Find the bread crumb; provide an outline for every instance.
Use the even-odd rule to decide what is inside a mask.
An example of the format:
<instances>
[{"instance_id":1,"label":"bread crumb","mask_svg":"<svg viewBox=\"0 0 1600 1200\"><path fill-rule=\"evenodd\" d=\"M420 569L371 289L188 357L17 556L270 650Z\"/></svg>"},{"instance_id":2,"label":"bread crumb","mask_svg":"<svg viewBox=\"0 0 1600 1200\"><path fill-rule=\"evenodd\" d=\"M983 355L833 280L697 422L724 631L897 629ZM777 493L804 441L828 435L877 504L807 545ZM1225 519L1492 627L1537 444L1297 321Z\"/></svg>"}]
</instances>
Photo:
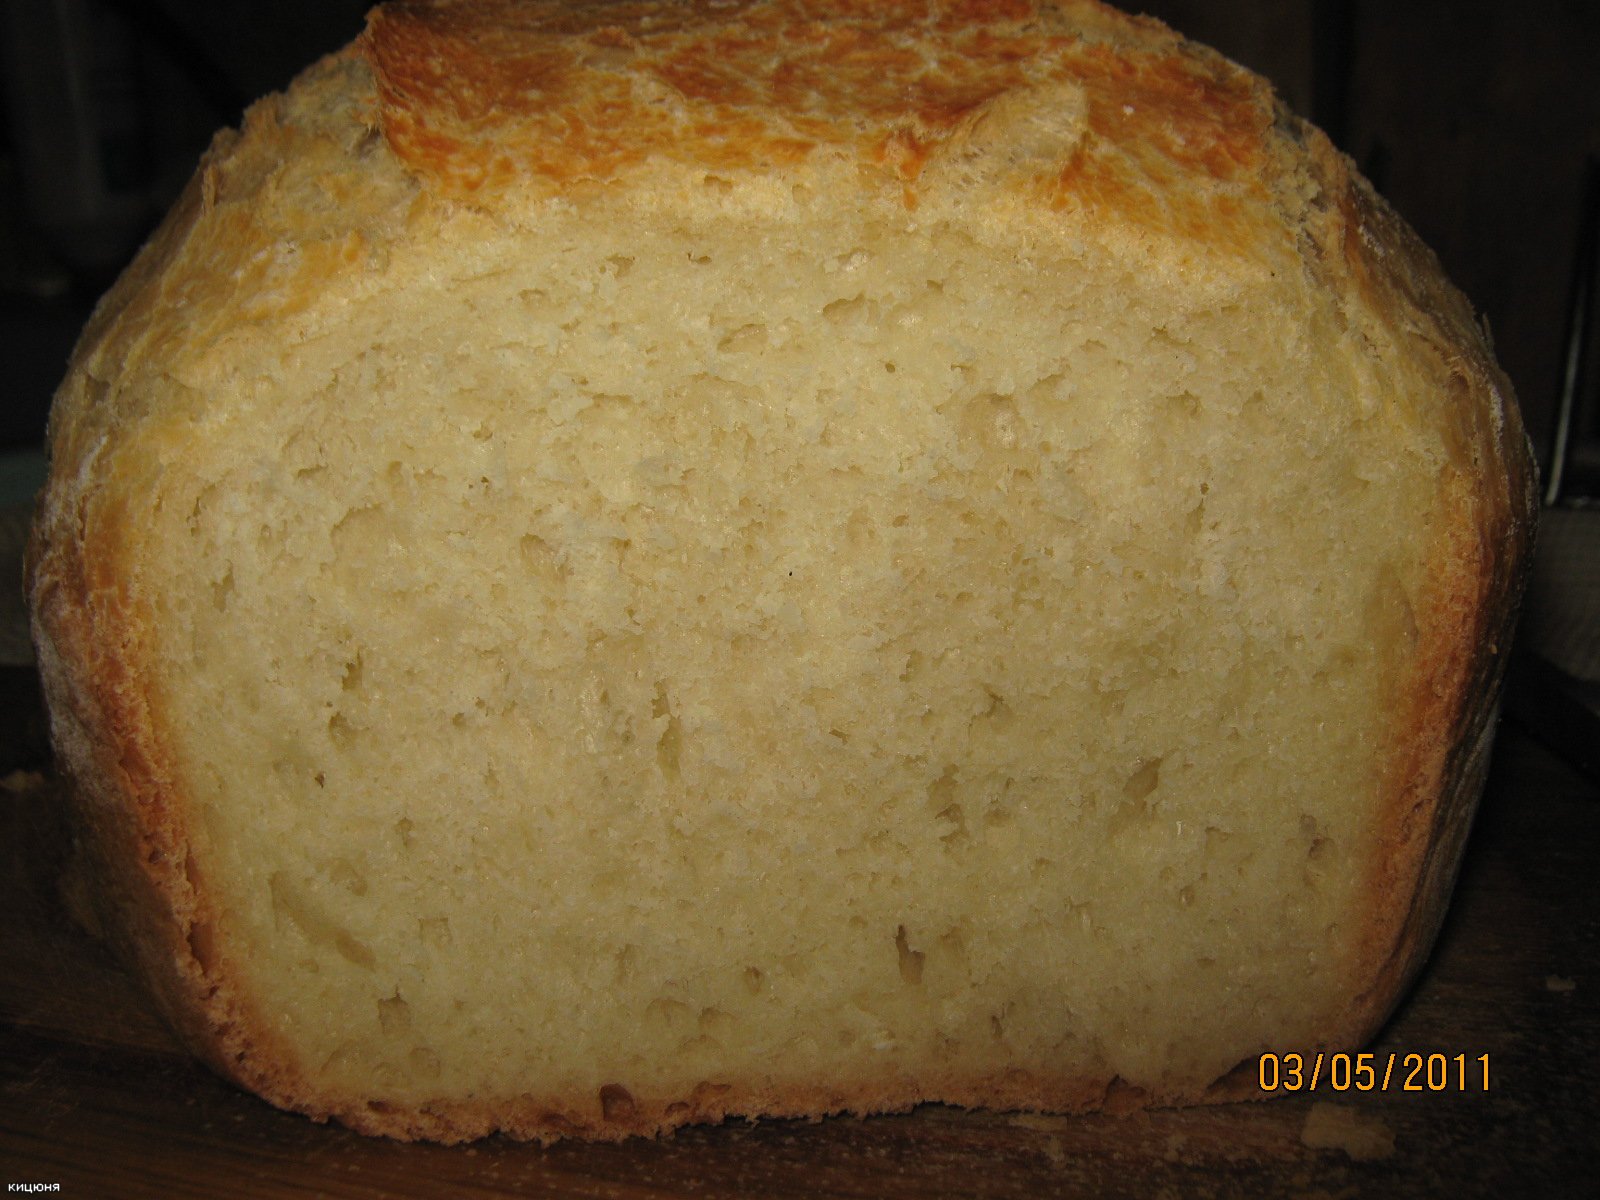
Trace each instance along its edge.
<instances>
[{"instance_id":1,"label":"bread crumb","mask_svg":"<svg viewBox=\"0 0 1600 1200\"><path fill-rule=\"evenodd\" d=\"M1354 1161L1373 1161L1392 1157L1395 1149L1394 1131L1379 1117L1348 1107L1326 1102L1316 1102L1312 1106L1301 1134L1302 1143L1313 1149L1337 1149Z\"/></svg>"}]
</instances>

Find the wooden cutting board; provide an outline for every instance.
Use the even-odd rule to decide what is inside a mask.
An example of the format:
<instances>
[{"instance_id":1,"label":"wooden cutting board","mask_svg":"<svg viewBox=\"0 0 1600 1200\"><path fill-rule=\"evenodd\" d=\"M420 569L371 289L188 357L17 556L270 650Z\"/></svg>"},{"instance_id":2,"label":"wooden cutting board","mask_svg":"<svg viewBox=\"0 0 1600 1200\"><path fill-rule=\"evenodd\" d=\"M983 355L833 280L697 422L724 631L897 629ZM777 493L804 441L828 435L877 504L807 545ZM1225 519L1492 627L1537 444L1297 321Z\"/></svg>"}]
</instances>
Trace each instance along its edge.
<instances>
[{"instance_id":1,"label":"wooden cutting board","mask_svg":"<svg viewBox=\"0 0 1600 1200\"><path fill-rule=\"evenodd\" d=\"M1388 1088L1361 1092L1353 1072L1341 1082L1326 1063L1316 1090L1226 1107L1072 1118L970 1112L930 1105L904 1116L742 1123L686 1130L667 1140L543 1148L496 1139L455 1148L368 1139L275 1110L225 1084L185 1057L108 954L69 919L54 884L62 839L56 795L41 776L14 775L0 801L0 1184L53 1184L70 1197L759 1197L1600 1196L1600 800L1591 786L1514 731L1504 736L1445 935L1421 983L1374 1047L1377 1075L1395 1055Z\"/></svg>"}]
</instances>

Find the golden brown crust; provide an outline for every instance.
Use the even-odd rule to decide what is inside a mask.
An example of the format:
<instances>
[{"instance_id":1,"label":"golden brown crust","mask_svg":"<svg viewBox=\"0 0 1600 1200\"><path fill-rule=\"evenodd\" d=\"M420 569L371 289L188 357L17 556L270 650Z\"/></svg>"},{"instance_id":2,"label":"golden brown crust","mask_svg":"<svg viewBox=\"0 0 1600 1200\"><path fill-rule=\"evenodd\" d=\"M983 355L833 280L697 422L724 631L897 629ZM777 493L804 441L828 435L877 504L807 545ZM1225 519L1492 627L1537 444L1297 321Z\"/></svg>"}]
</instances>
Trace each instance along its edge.
<instances>
[{"instance_id":1,"label":"golden brown crust","mask_svg":"<svg viewBox=\"0 0 1600 1200\"><path fill-rule=\"evenodd\" d=\"M947 201L991 121L1017 96L1046 94L1064 115L1032 145L1011 132L1008 153L980 168L1033 207L1103 228L1194 240L1212 251L1270 259L1300 253L1371 338L1434 364L1451 446L1434 591L1415 599L1420 665L1399 688L1372 910L1363 921L1359 992L1327 1043L1348 1048L1371 1036L1420 965L1440 921L1481 781L1496 688L1533 533L1532 468L1514 402L1466 305L1415 238L1318 135L1286 115L1262 82L1153 22L1124 18L1097 4L993 0L962 3L738 3L700 12L662 3L521 6L502 0L402 1L377 10L357 50L329 63L371 65L373 93L338 94L355 115L344 143L289 128L276 98L253 109L242 135L219 138L184 199L87 328L53 418L54 475L32 545L29 585L40 657L61 756L75 786L83 850L101 884L102 915L175 1026L214 1067L275 1102L377 1134L457 1140L501 1130L526 1138L648 1134L733 1113L796 1116L903 1109L929 1098L966 1105L1075 1111L1120 1103L1178 1103L1233 1095L1226 1081L1137 1096L1110 1079L1001 1078L879 1081L830 1089L705 1085L687 1097L638 1097L606 1088L586 1106L535 1098L394 1110L310 1089L208 945L212 917L189 855L186 817L140 675L152 616L136 585L139 521L112 435L143 423L142 398L107 384L125 364L182 343L194 372L232 323L295 310L328 274L381 253L385 230L354 185L333 206L356 215L291 230L305 250L282 280L261 250L277 233L249 201L290 155L351 156L366 127L376 127L429 204L463 203L509 214L535 198L646 185L663 169L803 179L811 168L848 166L868 200L913 208ZM334 90L325 63L314 86Z\"/></svg>"},{"instance_id":2,"label":"golden brown crust","mask_svg":"<svg viewBox=\"0 0 1600 1200\"><path fill-rule=\"evenodd\" d=\"M96 886L85 891L97 924L187 1046L216 1071L264 1095L294 1104L295 1065L263 1019L212 956L213 913L189 851L189 821L167 755L157 703L144 684L153 616L135 581L143 514L131 508L139 488L116 486L124 467L105 443L113 407L88 364L146 335L144 314L154 307L148 296L181 252L201 212L205 172L200 173L126 274L100 304L74 351L74 367L51 414L53 480L37 510L25 571L37 660L52 719L52 738L74 814L76 871Z\"/></svg>"},{"instance_id":3,"label":"golden brown crust","mask_svg":"<svg viewBox=\"0 0 1600 1200\"><path fill-rule=\"evenodd\" d=\"M1059 1079L1016 1068L990 1077L886 1078L856 1082L840 1081L831 1086L742 1085L702 1082L685 1095L638 1096L619 1085L606 1085L584 1102L567 1095L545 1098L528 1095L491 1103L444 1101L408 1109L375 1102L314 1099L289 1103L319 1119L332 1119L360 1132L404 1140L461 1142L500 1132L518 1139L550 1143L567 1137L607 1140L659 1135L689 1124L715 1123L731 1116L813 1119L840 1114L866 1115L907 1111L924 1102L998 1111L1030 1111L1068 1114L1101 1111L1124 1113L1144 1108L1236 1101L1262 1097L1254 1060L1209 1085L1154 1094L1113 1076Z\"/></svg>"},{"instance_id":4,"label":"golden brown crust","mask_svg":"<svg viewBox=\"0 0 1600 1200\"><path fill-rule=\"evenodd\" d=\"M1437 410L1430 415L1443 429L1447 455L1429 591L1413 599L1418 654L1410 676L1397 680L1377 841L1381 850L1365 890L1374 905L1363 926L1357 978L1366 980L1329 1045L1352 1048L1369 1040L1394 1009L1426 959L1445 913L1486 772L1508 652L1531 558L1537 515L1537 480L1519 409L1465 298L1448 283L1434 255L1318 135L1313 147L1329 206L1319 240L1336 286L1353 291L1382 322L1382 331L1413 358L1432 365Z\"/></svg>"},{"instance_id":5,"label":"golden brown crust","mask_svg":"<svg viewBox=\"0 0 1600 1200\"><path fill-rule=\"evenodd\" d=\"M713 173L798 169L808 161L845 160L862 168L865 180L916 207L927 188L930 162L961 153L986 111L1006 96L1064 86L1083 90L1087 127L1070 145L1018 164L1018 183L1053 208L1084 209L1212 240L1244 233L1234 227L1263 200L1264 132L1275 120L1275 102L1258 79L1148 20L1130 20L1094 3L1045 4L1019 0L959 3L738 3L688 17L685 7L668 3L531 5L502 0L437 3L407 0L375 11L362 45L374 71L384 134L401 160L440 193L492 205L509 201L504 193L626 181L654 162L689 164Z\"/></svg>"}]
</instances>

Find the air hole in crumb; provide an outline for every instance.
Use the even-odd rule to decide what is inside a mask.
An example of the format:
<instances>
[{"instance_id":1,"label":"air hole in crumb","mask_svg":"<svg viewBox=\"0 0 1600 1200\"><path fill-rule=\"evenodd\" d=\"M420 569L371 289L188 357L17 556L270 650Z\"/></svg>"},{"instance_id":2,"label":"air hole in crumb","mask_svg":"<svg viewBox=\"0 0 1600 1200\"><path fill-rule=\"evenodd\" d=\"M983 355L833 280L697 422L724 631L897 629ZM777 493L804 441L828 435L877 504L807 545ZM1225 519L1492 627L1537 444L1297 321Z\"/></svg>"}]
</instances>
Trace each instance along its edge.
<instances>
[{"instance_id":1,"label":"air hole in crumb","mask_svg":"<svg viewBox=\"0 0 1600 1200\"><path fill-rule=\"evenodd\" d=\"M342 713L336 711L330 717L327 724L327 728L330 741L337 751L345 751L349 749L356 737L356 730L345 718Z\"/></svg>"},{"instance_id":2,"label":"air hole in crumb","mask_svg":"<svg viewBox=\"0 0 1600 1200\"><path fill-rule=\"evenodd\" d=\"M217 962L214 930L208 922L198 921L190 926L187 937L187 942L192 957L203 973L209 974Z\"/></svg>"},{"instance_id":3,"label":"air hole in crumb","mask_svg":"<svg viewBox=\"0 0 1600 1200\"><path fill-rule=\"evenodd\" d=\"M863 330L870 326L875 328L877 319L877 305L860 294L854 296L835 300L822 307L822 315L825 320L837 327L846 327Z\"/></svg>"},{"instance_id":4,"label":"air hole in crumb","mask_svg":"<svg viewBox=\"0 0 1600 1200\"><path fill-rule=\"evenodd\" d=\"M901 924L897 929L895 940L899 969L903 982L909 985L916 986L921 985L925 954L910 948L905 927Z\"/></svg>"},{"instance_id":5,"label":"air hole in crumb","mask_svg":"<svg viewBox=\"0 0 1600 1200\"><path fill-rule=\"evenodd\" d=\"M746 989L751 995L757 995L763 990L764 982L763 972L754 966L745 968L743 978Z\"/></svg>"},{"instance_id":6,"label":"air hole in crumb","mask_svg":"<svg viewBox=\"0 0 1600 1200\"><path fill-rule=\"evenodd\" d=\"M409 1031L411 1024L411 1013L408 1003L402 998L397 990L392 996L377 1001L377 1011L381 1030L387 1036L399 1036Z\"/></svg>"},{"instance_id":7,"label":"air hole in crumb","mask_svg":"<svg viewBox=\"0 0 1600 1200\"><path fill-rule=\"evenodd\" d=\"M214 607L220 612L225 611L235 591L234 573L230 564L223 578L212 583L212 599Z\"/></svg>"},{"instance_id":8,"label":"air hole in crumb","mask_svg":"<svg viewBox=\"0 0 1600 1200\"><path fill-rule=\"evenodd\" d=\"M366 894L368 887L366 878L349 860L341 858L333 861L328 868L328 876L331 881L353 895L362 896Z\"/></svg>"},{"instance_id":9,"label":"air hole in crumb","mask_svg":"<svg viewBox=\"0 0 1600 1200\"><path fill-rule=\"evenodd\" d=\"M552 547L542 538L534 534L525 534L519 540L519 555L524 569L529 576L545 586L553 586L562 582L567 576L567 570Z\"/></svg>"},{"instance_id":10,"label":"air hole in crumb","mask_svg":"<svg viewBox=\"0 0 1600 1200\"><path fill-rule=\"evenodd\" d=\"M354 965L370 970L376 966L376 958L371 950L303 894L289 874L280 870L269 877L268 886L275 927L280 930L294 927L313 945L332 949L340 956Z\"/></svg>"},{"instance_id":11,"label":"air hole in crumb","mask_svg":"<svg viewBox=\"0 0 1600 1200\"><path fill-rule=\"evenodd\" d=\"M368 970L374 969L376 965L376 957L370 948L343 929L335 931L334 945L337 952L350 963Z\"/></svg>"},{"instance_id":12,"label":"air hole in crumb","mask_svg":"<svg viewBox=\"0 0 1600 1200\"><path fill-rule=\"evenodd\" d=\"M1159 784L1160 770L1163 760L1158 757L1140 760L1132 774L1128 777L1123 786L1123 794L1128 800L1141 801L1154 792Z\"/></svg>"},{"instance_id":13,"label":"air hole in crumb","mask_svg":"<svg viewBox=\"0 0 1600 1200\"><path fill-rule=\"evenodd\" d=\"M682 740L681 725L677 717L669 714L665 727L657 740L656 757L658 766L665 778L669 780L677 780L680 776L680 760Z\"/></svg>"},{"instance_id":14,"label":"air hole in crumb","mask_svg":"<svg viewBox=\"0 0 1600 1200\"><path fill-rule=\"evenodd\" d=\"M606 1084L599 1089L599 1100L603 1118L607 1121L625 1122L633 1119L636 1112L636 1105L633 1097L627 1089L617 1084Z\"/></svg>"},{"instance_id":15,"label":"air hole in crumb","mask_svg":"<svg viewBox=\"0 0 1600 1200\"><path fill-rule=\"evenodd\" d=\"M735 1018L723 1010L715 1007L707 1007L702 1009L698 1019L698 1026L702 1033L715 1037L725 1035L735 1024Z\"/></svg>"},{"instance_id":16,"label":"air hole in crumb","mask_svg":"<svg viewBox=\"0 0 1600 1200\"><path fill-rule=\"evenodd\" d=\"M1146 1106L1148 1095L1145 1089L1131 1083L1115 1075L1107 1086L1104 1103L1104 1111L1111 1114L1122 1115L1134 1112Z\"/></svg>"},{"instance_id":17,"label":"air hole in crumb","mask_svg":"<svg viewBox=\"0 0 1600 1200\"><path fill-rule=\"evenodd\" d=\"M1187 389L1167 397L1169 412L1187 418L1194 418L1200 415L1202 408L1199 398Z\"/></svg>"},{"instance_id":18,"label":"air hole in crumb","mask_svg":"<svg viewBox=\"0 0 1600 1200\"><path fill-rule=\"evenodd\" d=\"M975 397L966 404L959 419L958 433L964 442L978 452L988 448L1004 451L1013 449L1022 438L1023 424L1014 395L989 392Z\"/></svg>"},{"instance_id":19,"label":"air hole in crumb","mask_svg":"<svg viewBox=\"0 0 1600 1200\"><path fill-rule=\"evenodd\" d=\"M966 825L962 806L958 803L952 803L938 813L936 819L949 825L949 829L941 835L941 841L947 845L953 845L965 840L966 834Z\"/></svg>"},{"instance_id":20,"label":"air hole in crumb","mask_svg":"<svg viewBox=\"0 0 1600 1200\"><path fill-rule=\"evenodd\" d=\"M759 351L767 345L768 339L767 325L760 323L753 323L744 325L722 338L717 347L722 353L749 353Z\"/></svg>"},{"instance_id":21,"label":"air hole in crumb","mask_svg":"<svg viewBox=\"0 0 1600 1200\"><path fill-rule=\"evenodd\" d=\"M396 823L394 827L403 847L408 850L411 848L414 829L414 823L408 818L401 818Z\"/></svg>"},{"instance_id":22,"label":"air hole in crumb","mask_svg":"<svg viewBox=\"0 0 1600 1200\"><path fill-rule=\"evenodd\" d=\"M185 853L184 864L184 873L186 881L194 893L199 894L203 889L198 867L193 857L192 850Z\"/></svg>"},{"instance_id":23,"label":"air hole in crumb","mask_svg":"<svg viewBox=\"0 0 1600 1200\"><path fill-rule=\"evenodd\" d=\"M693 1019L689 1006L679 1001L665 997L657 997L648 1004L645 1011L645 1024L652 1032L652 1036L676 1033L686 1033L692 1027Z\"/></svg>"},{"instance_id":24,"label":"air hole in crumb","mask_svg":"<svg viewBox=\"0 0 1600 1200\"><path fill-rule=\"evenodd\" d=\"M997 723L1002 723L1009 719L1012 714L1012 710L1003 697L992 688L985 686L983 690L987 698L986 706L979 717Z\"/></svg>"},{"instance_id":25,"label":"air hole in crumb","mask_svg":"<svg viewBox=\"0 0 1600 1200\"><path fill-rule=\"evenodd\" d=\"M1330 838L1319 836L1312 841L1308 849L1303 876L1307 886L1318 887L1326 876L1329 868L1334 846Z\"/></svg>"},{"instance_id":26,"label":"air hole in crumb","mask_svg":"<svg viewBox=\"0 0 1600 1200\"><path fill-rule=\"evenodd\" d=\"M698 1108L702 1108L719 1100L731 1090L731 1085L702 1081L697 1083L691 1094L691 1102Z\"/></svg>"}]
</instances>

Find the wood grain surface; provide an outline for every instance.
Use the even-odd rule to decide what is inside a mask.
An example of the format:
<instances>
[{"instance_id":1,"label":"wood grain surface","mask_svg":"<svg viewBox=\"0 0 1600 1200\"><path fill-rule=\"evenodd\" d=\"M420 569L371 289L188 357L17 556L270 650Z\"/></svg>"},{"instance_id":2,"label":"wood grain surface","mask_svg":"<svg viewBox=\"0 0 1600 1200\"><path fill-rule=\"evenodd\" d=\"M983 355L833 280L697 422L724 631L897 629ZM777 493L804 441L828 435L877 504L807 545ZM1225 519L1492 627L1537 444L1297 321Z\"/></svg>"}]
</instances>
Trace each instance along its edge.
<instances>
[{"instance_id":1,"label":"wood grain surface","mask_svg":"<svg viewBox=\"0 0 1600 1200\"><path fill-rule=\"evenodd\" d=\"M1401 1091L1402 1058L1387 1092L1335 1092L1325 1077L1316 1092L1216 1108L1070 1118L924 1107L904 1116L743 1123L685 1130L666 1140L543 1148L497 1139L451 1148L369 1139L277 1111L221 1082L185 1057L102 947L72 921L57 884L64 841L58 798L45 774L15 772L0 794L0 1184L46 1184L71 1197L775 1197L1600 1196L1600 799L1585 781L1515 731L1504 733L1450 919L1424 978L1375 1046L1380 1066L1390 1054L1490 1055L1489 1088Z\"/></svg>"}]
</instances>

